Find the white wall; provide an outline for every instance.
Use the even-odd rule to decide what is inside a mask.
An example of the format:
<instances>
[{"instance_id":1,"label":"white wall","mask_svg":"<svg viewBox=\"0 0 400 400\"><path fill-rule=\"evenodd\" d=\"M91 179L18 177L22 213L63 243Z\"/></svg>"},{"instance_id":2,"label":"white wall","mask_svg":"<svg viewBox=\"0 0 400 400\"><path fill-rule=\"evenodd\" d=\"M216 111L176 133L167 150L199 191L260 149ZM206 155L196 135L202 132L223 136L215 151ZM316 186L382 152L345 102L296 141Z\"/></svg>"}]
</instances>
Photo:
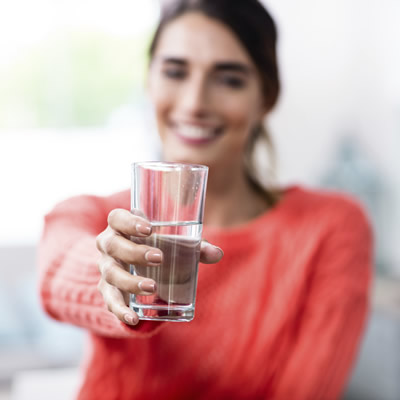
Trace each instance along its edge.
<instances>
[{"instance_id":1,"label":"white wall","mask_svg":"<svg viewBox=\"0 0 400 400\"><path fill-rule=\"evenodd\" d=\"M383 218L382 246L394 269L400 274L400 252L397 240L400 236L400 46L400 2L393 0L368 1L358 0L305 0L301 1L287 0L264 0L277 22L279 33L279 52L283 89L280 103L270 118L270 126L277 149L279 161L279 175L282 182L300 181L315 185L332 162L338 144L343 134L350 133L358 139L365 156L388 189L388 194L384 198L386 213Z\"/></svg>"}]
</instances>

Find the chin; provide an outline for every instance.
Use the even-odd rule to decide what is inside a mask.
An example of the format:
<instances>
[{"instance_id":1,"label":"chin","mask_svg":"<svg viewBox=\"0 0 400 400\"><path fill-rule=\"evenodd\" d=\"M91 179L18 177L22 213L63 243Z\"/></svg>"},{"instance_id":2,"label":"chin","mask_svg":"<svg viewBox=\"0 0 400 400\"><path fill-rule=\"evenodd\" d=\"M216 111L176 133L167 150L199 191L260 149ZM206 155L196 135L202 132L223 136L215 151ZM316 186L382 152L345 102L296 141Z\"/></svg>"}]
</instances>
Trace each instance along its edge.
<instances>
[{"instance_id":1,"label":"chin","mask_svg":"<svg viewBox=\"0 0 400 400\"><path fill-rule=\"evenodd\" d=\"M213 163L213 160L208 156L200 154L194 151L185 151L182 149L177 148L173 151L164 151L163 155L163 159L167 162L174 162L194 164L199 164L208 166Z\"/></svg>"},{"instance_id":2,"label":"chin","mask_svg":"<svg viewBox=\"0 0 400 400\"><path fill-rule=\"evenodd\" d=\"M199 164L208 166L209 164L207 161L201 158L195 157L175 156L163 156L163 160L167 162L185 163L190 164Z\"/></svg>"}]
</instances>

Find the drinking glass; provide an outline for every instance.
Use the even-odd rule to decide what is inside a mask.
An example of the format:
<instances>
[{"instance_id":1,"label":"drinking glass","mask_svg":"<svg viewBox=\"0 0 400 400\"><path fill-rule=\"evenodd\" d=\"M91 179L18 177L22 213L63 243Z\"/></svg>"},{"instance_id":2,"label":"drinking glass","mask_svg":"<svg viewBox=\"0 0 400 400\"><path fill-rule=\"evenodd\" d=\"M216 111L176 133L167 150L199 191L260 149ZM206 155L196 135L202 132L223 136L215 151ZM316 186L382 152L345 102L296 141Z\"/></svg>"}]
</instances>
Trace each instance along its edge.
<instances>
[{"instance_id":1,"label":"drinking glass","mask_svg":"<svg viewBox=\"0 0 400 400\"><path fill-rule=\"evenodd\" d=\"M147 218L152 226L152 234L146 238L130 237L133 242L158 248L163 252L163 259L161 265L156 267L147 267L131 265L130 269L132 274L152 279L156 282L156 292L151 295L130 295L130 306L138 315L140 320L185 321L191 321L194 317L195 303L203 217L208 170L207 166L180 163L158 162L140 162L132 164L131 204L132 211Z\"/></svg>"}]
</instances>

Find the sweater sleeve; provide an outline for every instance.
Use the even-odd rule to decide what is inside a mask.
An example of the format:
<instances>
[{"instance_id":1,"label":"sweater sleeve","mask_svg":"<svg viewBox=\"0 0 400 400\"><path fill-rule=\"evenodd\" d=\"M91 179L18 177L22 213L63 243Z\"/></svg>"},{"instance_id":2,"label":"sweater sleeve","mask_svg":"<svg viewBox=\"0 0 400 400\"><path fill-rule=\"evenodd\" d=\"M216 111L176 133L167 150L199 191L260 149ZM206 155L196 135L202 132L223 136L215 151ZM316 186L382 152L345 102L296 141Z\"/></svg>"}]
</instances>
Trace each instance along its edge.
<instances>
[{"instance_id":1,"label":"sweater sleeve","mask_svg":"<svg viewBox=\"0 0 400 400\"><path fill-rule=\"evenodd\" d=\"M121 193L108 197L84 196L75 197L58 204L45 218L44 230L39 246L38 258L39 270L39 286L41 302L44 309L51 317L57 320L70 323L87 329L96 334L113 337L144 337L154 334L163 323L148 321L140 321L138 325L133 327L123 323L113 314L107 310L97 286L100 276L97 265L97 261L100 255L95 244L96 236L107 227L107 215L113 208L124 208L126 198Z\"/></svg>"},{"instance_id":2,"label":"sweater sleeve","mask_svg":"<svg viewBox=\"0 0 400 400\"><path fill-rule=\"evenodd\" d=\"M330 219L333 227L324 239L316 256L308 292L303 311L299 317L299 324L293 346L288 349L286 362L277 376L274 399L279 400L293 399L300 400L331 400L340 398L353 364L367 316L369 292L372 270L372 233L366 218L358 206L350 205L340 216L331 214Z\"/></svg>"}]
</instances>

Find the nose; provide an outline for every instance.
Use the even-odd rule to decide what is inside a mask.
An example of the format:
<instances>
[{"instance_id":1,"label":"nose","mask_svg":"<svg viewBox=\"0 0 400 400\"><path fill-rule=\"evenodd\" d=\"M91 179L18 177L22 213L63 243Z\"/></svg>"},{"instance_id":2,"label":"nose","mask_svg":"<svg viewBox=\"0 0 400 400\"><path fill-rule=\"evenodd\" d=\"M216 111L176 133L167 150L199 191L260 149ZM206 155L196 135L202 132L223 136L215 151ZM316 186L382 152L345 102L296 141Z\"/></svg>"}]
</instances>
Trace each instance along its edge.
<instances>
[{"instance_id":1,"label":"nose","mask_svg":"<svg viewBox=\"0 0 400 400\"><path fill-rule=\"evenodd\" d=\"M202 117L207 115L209 110L209 97L206 77L199 75L198 76L194 76L189 80L185 83L187 84L182 88L183 90L179 97L179 103L182 110L186 115L194 117Z\"/></svg>"}]
</instances>

